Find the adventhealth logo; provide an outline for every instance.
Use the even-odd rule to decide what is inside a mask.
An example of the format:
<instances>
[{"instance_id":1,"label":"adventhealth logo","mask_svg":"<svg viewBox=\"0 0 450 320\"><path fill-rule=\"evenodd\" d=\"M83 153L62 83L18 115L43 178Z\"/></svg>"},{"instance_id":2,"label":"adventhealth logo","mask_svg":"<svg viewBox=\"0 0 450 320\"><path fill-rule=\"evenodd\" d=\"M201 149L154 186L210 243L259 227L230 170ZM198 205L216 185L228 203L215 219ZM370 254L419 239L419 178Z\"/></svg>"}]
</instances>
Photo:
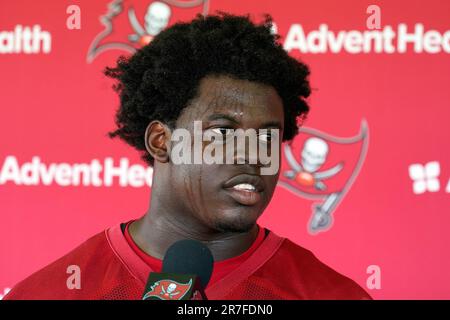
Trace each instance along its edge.
<instances>
[{"instance_id":1,"label":"adventhealth logo","mask_svg":"<svg viewBox=\"0 0 450 320\"><path fill-rule=\"evenodd\" d=\"M328 24L320 24L318 30L313 30L306 33L301 24L292 24L286 36L284 44L284 49L290 52L294 50L298 50L302 53L335 53L346 52L351 54L368 53L405 53L409 51L416 53L425 53L434 54L442 52L446 53L450 53L450 29L443 33L436 30L426 30L423 24L417 23L412 27L402 23L395 28L391 26L386 26L382 29L378 30L369 30L361 31L357 30L341 31L335 32L329 29Z\"/></svg>"},{"instance_id":2,"label":"adventhealth logo","mask_svg":"<svg viewBox=\"0 0 450 320\"><path fill-rule=\"evenodd\" d=\"M51 52L51 42L52 38L50 32L42 30L40 25L35 25L32 27L16 25L13 31L0 31L0 54L34 54L43 53L47 54Z\"/></svg>"},{"instance_id":3,"label":"adventhealth logo","mask_svg":"<svg viewBox=\"0 0 450 320\"><path fill-rule=\"evenodd\" d=\"M117 164L112 157L106 157L102 163L99 159L94 159L89 163L54 163L46 164L41 161L40 157L34 156L31 161L20 164L18 160L15 156L10 155L6 157L0 169L0 185L11 183L16 185L31 186L45 185L74 186L79 186L110 187L117 182L120 187L136 187L151 186L152 182L153 168L136 164L130 165L128 158L121 158Z\"/></svg>"},{"instance_id":4,"label":"adventhealth logo","mask_svg":"<svg viewBox=\"0 0 450 320\"><path fill-rule=\"evenodd\" d=\"M434 193L435 192L439 192L441 189L440 177L441 171L440 163L437 161L431 161L424 164L417 163L409 165L409 176L413 183L412 185L413 193L416 194L422 194L428 192ZM450 180L449 178L446 188L445 192L450 194Z\"/></svg>"}]
</instances>

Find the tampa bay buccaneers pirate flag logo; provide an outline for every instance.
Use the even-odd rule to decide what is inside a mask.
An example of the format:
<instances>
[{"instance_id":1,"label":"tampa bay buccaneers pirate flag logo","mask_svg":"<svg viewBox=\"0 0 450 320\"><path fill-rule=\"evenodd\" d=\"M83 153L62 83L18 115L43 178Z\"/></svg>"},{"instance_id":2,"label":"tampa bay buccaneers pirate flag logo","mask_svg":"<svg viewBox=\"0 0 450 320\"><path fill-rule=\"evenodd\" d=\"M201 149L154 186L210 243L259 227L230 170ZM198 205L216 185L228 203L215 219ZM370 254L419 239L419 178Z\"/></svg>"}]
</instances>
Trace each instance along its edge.
<instances>
[{"instance_id":1,"label":"tampa bay buccaneers pirate flag logo","mask_svg":"<svg viewBox=\"0 0 450 320\"><path fill-rule=\"evenodd\" d=\"M312 212L308 227L309 232L313 234L327 230L332 226L333 218L333 213L353 183L359 173L367 153L369 139L367 122L363 120L358 134L352 137L343 138L334 136L311 128L300 128L298 136L289 144L284 144L282 149L284 159L282 163L279 184L295 194L306 199L314 200L312 207Z\"/></svg>"},{"instance_id":2,"label":"tampa bay buccaneers pirate flag logo","mask_svg":"<svg viewBox=\"0 0 450 320\"><path fill-rule=\"evenodd\" d=\"M193 285L192 279L187 283L183 284L172 280L160 280L156 282L151 287L149 291L144 295L143 300L146 300L152 297L163 300L181 300L186 294Z\"/></svg>"},{"instance_id":3,"label":"tampa bay buccaneers pirate flag logo","mask_svg":"<svg viewBox=\"0 0 450 320\"><path fill-rule=\"evenodd\" d=\"M105 28L93 40L88 51L87 60L90 64L98 55L107 50L116 49L127 51L133 53L139 48L151 42L156 35L170 25L176 22L190 20L198 14L207 15L209 8L209 0L169 0L147 1L114 0L108 4L107 13L100 17L100 21Z\"/></svg>"}]
</instances>

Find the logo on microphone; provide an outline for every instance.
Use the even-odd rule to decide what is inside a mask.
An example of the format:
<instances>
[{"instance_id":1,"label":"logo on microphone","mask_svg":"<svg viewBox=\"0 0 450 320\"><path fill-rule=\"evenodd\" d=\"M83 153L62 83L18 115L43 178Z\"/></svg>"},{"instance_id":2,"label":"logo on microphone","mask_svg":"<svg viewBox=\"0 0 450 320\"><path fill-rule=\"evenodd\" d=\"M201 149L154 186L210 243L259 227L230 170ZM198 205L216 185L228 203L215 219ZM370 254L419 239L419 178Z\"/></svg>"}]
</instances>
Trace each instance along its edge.
<instances>
[{"instance_id":1,"label":"logo on microphone","mask_svg":"<svg viewBox=\"0 0 450 320\"><path fill-rule=\"evenodd\" d=\"M359 134L352 137L343 138L330 135L311 128L300 127L298 137L291 143L283 145L284 160L281 167L280 179L278 184L299 196L307 199L316 200L312 205L312 213L309 223L308 229L311 234L331 229L333 219L333 213L353 183L359 173L367 153L369 140L367 123L363 119Z\"/></svg>"},{"instance_id":2,"label":"logo on microphone","mask_svg":"<svg viewBox=\"0 0 450 320\"><path fill-rule=\"evenodd\" d=\"M193 283L191 278L188 283L183 284L172 280L164 279L165 280L160 280L154 283L151 287L149 291L143 296L143 300L146 300L151 297L155 297L164 300L181 300L191 288Z\"/></svg>"}]
</instances>

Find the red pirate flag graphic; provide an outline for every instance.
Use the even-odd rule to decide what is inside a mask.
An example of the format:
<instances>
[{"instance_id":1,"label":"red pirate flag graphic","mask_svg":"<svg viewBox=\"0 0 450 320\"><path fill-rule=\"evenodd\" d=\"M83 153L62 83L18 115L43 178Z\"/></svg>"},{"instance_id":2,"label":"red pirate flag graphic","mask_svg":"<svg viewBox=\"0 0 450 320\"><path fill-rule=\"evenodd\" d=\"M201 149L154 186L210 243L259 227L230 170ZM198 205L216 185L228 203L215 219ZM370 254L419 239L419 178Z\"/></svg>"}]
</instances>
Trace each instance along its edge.
<instances>
[{"instance_id":1,"label":"red pirate flag graphic","mask_svg":"<svg viewBox=\"0 0 450 320\"><path fill-rule=\"evenodd\" d=\"M360 131L356 136L347 138L336 137L311 128L300 128L299 134L292 143L283 145L282 151L283 155L279 184L295 194L306 199L318 200L312 204L312 213L308 228L309 232L313 234L317 232L327 230L331 227L333 219L332 215L358 175L367 153L369 139L367 122L362 120Z\"/></svg>"},{"instance_id":2,"label":"red pirate flag graphic","mask_svg":"<svg viewBox=\"0 0 450 320\"><path fill-rule=\"evenodd\" d=\"M192 279L187 283L183 284L173 280L165 279L167 280L160 280L156 282L152 285L150 290L144 295L143 300L147 300L150 297L154 297L158 298L162 300L181 300L186 294L193 285Z\"/></svg>"},{"instance_id":3,"label":"red pirate flag graphic","mask_svg":"<svg viewBox=\"0 0 450 320\"><path fill-rule=\"evenodd\" d=\"M141 1L115 0L108 4L107 13L100 17L100 21L105 28L93 40L88 51L87 60L90 63L100 54L105 51L113 49L117 49L126 51L133 53L141 47L151 42L154 37L167 27L174 22L182 20L190 20L199 13L206 15L209 9L209 0L175 0Z\"/></svg>"}]
</instances>

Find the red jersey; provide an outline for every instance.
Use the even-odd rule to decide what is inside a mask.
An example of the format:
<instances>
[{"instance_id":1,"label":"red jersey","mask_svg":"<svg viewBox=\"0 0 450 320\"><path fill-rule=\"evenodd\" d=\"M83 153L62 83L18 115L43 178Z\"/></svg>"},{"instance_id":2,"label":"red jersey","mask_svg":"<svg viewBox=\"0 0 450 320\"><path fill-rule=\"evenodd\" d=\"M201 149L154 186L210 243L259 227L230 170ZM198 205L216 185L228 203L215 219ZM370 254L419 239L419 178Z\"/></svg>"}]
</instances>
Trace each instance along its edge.
<instances>
[{"instance_id":1,"label":"red jersey","mask_svg":"<svg viewBox=\"0 0 450 320\"><path fill-rule=\"evenodd\" d=\"M259 246L263 242L265 235L265 228L259 227L258 235L252 245L243 253L237 256L227 259L220 261L214 262L213 269L210 280L207 284L211 285L219 280L241 265ZM128 243L137 255L145 262L149 265L150 269L156 272L162 272L162 267L163 261L154 257L149 255L137 246L137 245L132 238L129 232L129 226L131 222L126 224L124 232L124 236Z\"/></svg>"},{"instance_id":2,"label":"red jersey","mask_svg":"<svg viewBox=\"0 0 450 320\"><path fill-rule=\"evenodd\" d=\"M149 273L161 271L153 269L130 245L121 229L120 224L94 236L61 258L17 284L3 299L141 299ZM208 299L213 300L221 299L225 300L300 299L372 299L369 295L355 282L333 270L320 261L309 251L270 231L253 252L233 270L228 272L215 282L209 283L205 290ZM80 277L81 288L68 289L67 281L70 276L67 272L67 268L73 265L79 266L81 272Z\"/></svg>"}]
</instances>

